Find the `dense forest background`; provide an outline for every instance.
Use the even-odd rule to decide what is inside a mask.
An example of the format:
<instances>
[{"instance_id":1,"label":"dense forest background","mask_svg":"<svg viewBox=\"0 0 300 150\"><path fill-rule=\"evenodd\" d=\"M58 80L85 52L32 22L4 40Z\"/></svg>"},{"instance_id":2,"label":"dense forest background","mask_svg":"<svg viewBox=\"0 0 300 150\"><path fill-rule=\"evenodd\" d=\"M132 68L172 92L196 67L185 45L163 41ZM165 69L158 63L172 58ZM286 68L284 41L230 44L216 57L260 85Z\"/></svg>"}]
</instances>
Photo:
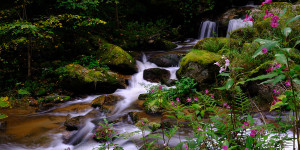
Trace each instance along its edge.
<instances>
[{"instance_id":1,"label":"dense forest background","mask_svg":"<svg viewBox=\"0 0 300 150\"><path fill-rule=\"evenodd\" d=\"M201 21L208 19L214 19L230 8L246 5L249 1L233 0L187 0L183 1L179 0L18 0L14 1L6 0L2 0L0 9L0 95L26 94L27 91L33 95L42 95L50 91L54 91L58 89L56 69L67 64L75 61L84 63L84 61L90 65L95 61L94 57L95 43L102 43L94 38L95 36L121 47L127 51L139 51L158 48L151 45L151 41L161 39L165 39L171 41L181 41L187 38L196 38ZM105 68L105 65L101 65L101 61L97 60L95 64ZM253 4L261 4L261 0L255 0ZM28 89L25 91L14 92L19 89Z\"/></svg>"}]
</instances>

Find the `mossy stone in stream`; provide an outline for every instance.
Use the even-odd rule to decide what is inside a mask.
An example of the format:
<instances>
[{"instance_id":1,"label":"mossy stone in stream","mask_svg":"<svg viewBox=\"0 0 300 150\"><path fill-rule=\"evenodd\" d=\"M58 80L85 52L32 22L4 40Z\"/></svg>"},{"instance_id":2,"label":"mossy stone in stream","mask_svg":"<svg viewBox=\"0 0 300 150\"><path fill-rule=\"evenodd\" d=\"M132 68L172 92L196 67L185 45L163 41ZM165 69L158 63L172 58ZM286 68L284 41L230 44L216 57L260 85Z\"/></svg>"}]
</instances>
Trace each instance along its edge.
<instances>
[{"instance_id":1,"label":"mossy stone in stream","mask_svg":"<svg viewBox=\"0 0 300 150\"><path fill-rule=\"evenodd\" d=\"M97 52L97 57L99 58L100 62L101 63L107 65L112 70L122 74L133 74L137 72L137 67L136 69L135 61L130 54L129 54L120 47L109 43L102 43L100 46L98 51Z\"/></svg>"},{"instance_id":2,"label":"mossy stone in stream","mask_svg":"<svg viewBox=\"0 0 300 150\"><path fill-rule=\"evenodd\" d=\"M238 40L230 38L225 38L217 37L219 38L211 37L209 38L205 38L201 40L200 40L194 45L193 49L197 49L206 50L212 52L217 52L222 49L225 48L234 48L240 46L240 42Z\"/></svg>"},{"instance_id":3,"label":"mossy stone in stream","mask_svg":"<svg viewBox=\"0 0 300 150\"><path fill-rule=\"evenodd\" d=\"M76 117L75 117L68 119L64 122L64 125L68 131L78 130L79 129L83 127L84 126L84 122L85 120L84 116L78 116Z\"/></svg>"},{"instance_id":4,"label":"mossy stone in stream","mask_svg":"<svg viewBox=\"0 0 300 150\"><path fill-rule=\"evenodd\" d=\"M174 43L173 43L170 41L164 39L158 38L160 39L156 39L153 44L153 48L155 49L162 50L170 50L175 48L178 46Z\"/></svg>"},{"instance_id":5,"label":"mossy stone in stream","mask_svg":"<svg viewBox=\"0 0 300 150\"><path fill-rule=\"evenodd\" d=\"M219 73L219 69L221 69L216 65L214 65L214 63L220 60L222 56L218 54L204 50L193 49L181 60L180 64L180 68L177 70L176 74L178 78L187 77L189 77L193 79L198 83L199 87L205 87L209 85L215 81L215 76Z\"/></svg>"}]
</instances>

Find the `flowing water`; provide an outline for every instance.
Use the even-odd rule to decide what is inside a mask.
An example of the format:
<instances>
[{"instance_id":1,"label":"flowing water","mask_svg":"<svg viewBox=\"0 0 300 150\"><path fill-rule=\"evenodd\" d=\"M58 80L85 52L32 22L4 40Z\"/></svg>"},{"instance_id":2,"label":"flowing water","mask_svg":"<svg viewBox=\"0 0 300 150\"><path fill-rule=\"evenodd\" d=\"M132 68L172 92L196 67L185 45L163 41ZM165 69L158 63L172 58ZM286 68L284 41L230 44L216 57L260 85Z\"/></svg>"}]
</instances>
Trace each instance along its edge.
<instances>
[{"instance_id":1,"label":"flowing water","mask_svg":"<svg viewBox=\"0 0 300 150\"><path fill-rule=\"evenodd\" d=\"M201 25L200 30L198 31L200 31L198 39L200 40L204 38L211 37L215 37L215 35L217 36L218 29L217 26L216 22L210 21L208 20L201 23Z\"/></svg>"},{"instance_id":2,"label":"flowing water","mask_svg":"<svg viewBox=\"0 0 300 150\"><path fill-rule=\"evenodd\" d=\"M253 26L253 22L251 21L244 21L241 19L231 19L229 22L228 26L227 33L226 37L228 38L230 37L230 33L235 30L238 29L242 28L249 27Z\"/></svg>"}]
</instances>

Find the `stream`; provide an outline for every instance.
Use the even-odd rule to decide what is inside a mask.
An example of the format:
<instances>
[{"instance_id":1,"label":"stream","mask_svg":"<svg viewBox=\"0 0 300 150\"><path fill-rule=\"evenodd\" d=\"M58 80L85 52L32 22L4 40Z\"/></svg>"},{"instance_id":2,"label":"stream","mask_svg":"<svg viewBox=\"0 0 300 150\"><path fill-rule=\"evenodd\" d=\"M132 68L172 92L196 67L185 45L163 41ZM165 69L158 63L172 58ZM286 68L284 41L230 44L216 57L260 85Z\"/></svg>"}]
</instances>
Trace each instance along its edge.
<instances>
[{"instance_id":1,"label":"stream","mask_svg":"<svg viewBox=\"0 0 300 150\"><path fill-rule=\"evenodd\" d=\"M124 97L124 99L118 102L115 106L113 111L109 115L96 109L91 106L91 101L101 95L90 95L86 97L69 101L49 109L49 110L37 113L29 110L22 112L7 114L10 116L4 120L6 122L0 122L0 150L29 150L33 149L40 150L89 150L96 149L100 144L93 140L93 131L95 128L97 123L106 118L111 122L122 118L120 122L114 123L113 128L119 133L139 131L139 128L133 125L131 118L128 114L130 112L141 112L142 110L134 105L133 105L137 100L139 95L147 92L146 86L158 84L159 83L151 83L143 79L143 70L150 68L162 68L170 71L171 75L170 79L176 79L176 72L179 68L178 66L174 67L159 67L147 60L147 54L143 56L141 61L137 61L138 73L132 75L128 85L126 89L119 89L112 93ZM142 138L141 134L135 134L126 139L117 139L112 141L127 150L138 150L143 144L141 138ZM66 131L65 128L64 123L67 118L75 117L78 116L84 116L89 119L85 120L85 126L76 131ZM189 51L191 47L198 41L193 39L189 39L183 43L177 43L179 46L172 51ZM182 136L193 136L193 133L188 129L179 129ZM170 142L170 146L175 146L179 141L178 135L175 135ZM288 133L290 137L292 137L292 133L290 130ZM157 143L163 144L162 140ZM255 120L259 123L259 118ZM286 149L291 149L291 147L287 147ZM272 116L268 116L268 118L272 118ZM68 137L67 142L65 139Z\"/></svg>"}]
</instances>

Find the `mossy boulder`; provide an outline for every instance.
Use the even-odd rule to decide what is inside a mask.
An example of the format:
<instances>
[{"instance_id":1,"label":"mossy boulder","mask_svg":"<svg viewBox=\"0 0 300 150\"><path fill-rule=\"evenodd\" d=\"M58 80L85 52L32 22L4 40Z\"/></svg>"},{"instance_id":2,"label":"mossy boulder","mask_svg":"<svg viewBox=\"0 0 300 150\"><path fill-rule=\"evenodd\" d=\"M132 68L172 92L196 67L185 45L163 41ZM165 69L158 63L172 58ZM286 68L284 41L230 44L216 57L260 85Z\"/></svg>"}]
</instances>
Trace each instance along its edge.
<instances>
[{"instance_id":1,"label":"mossy boulder","mask_svg":"<svg viewBox=\"0 0 300 150\"><path fill-rule=\"evenodd\" d=\"M161 53L163 54L158 54L150 57L149 61L156 64L157 66L162 67L171 67L178 66L179 62L183 55L182 53Z\"/></svg>"},{"instance_id":2,"label":"mossy boulder","mask_svg":"<svg viewBox=\"0 0 300 150\"><path fill-rule=\"evenodd\" d=\"M175 48L178 46L174 43L173 43L170 41L164 39L160 39L161 38L154 40L154 41L151 45L154 49L161 50L170 50Z\"/></svg>"},{"instance_id":3,"label":"mossy boulder","mask_svg":"<svg viewBox=\"0 0 300 150\"><path fill-rule=\"evenodd\" d=\"M250 42L254 40L255 40L255 39L259 34L258 30L256 28L250 27L245 27L247 28L242 28L235 30L232 32L231 32L230 36L232 39L236 39L241 40L242 43L246 42Z\"/></svg>"},{"instance_id":4,"label":"mossy boulder","mask_svg":"<svg viewBox=\"0 0 300 150\"><path fill-rule=\"evenodd\" d=\"M215 81L215 76L217 75L220 68L216 65L214 65L214 63L220 60L222 56L218 54L204 50L193 49L181 60L180 65L180 67L176 73L177 77L180 78L185 77L189 77L195 80L198 84L200 88L209 85Z\"/></svg>"},{"instance_id":5,"label":"mossy boulder","mask_svg":"<svg viewBox=\"0 0 300 150\"><path fill-rule=\"evenodd\" d=\"M145 69L143 73L143 76L144 80L151 82L160 83L158 82L164 83L169 79L171 75L169 70L158 68L148 68L150 69Z\"/></svg>"},{"instance_id":6,"label":"mossy boulder","mask_svg":"<svg viewBox=\"0 0 300 150\"><path fill-rule=\"evenodd\" d=\"M233 48L238 47L240 46L240 42L238 40L230 38L224 38L220 37L216 38L215 37L211 37L209 38L205 38L201 40L200 40L194 45L193 49L198 49L205 50L213 52L217 52L222 49L227 48Z\"/></svg>"},{"instance_id":7,"label":"mossy boulder","mask_svg":"<svg viewBox=\"0 0 300 150\"><path fill-rule=\"evenodd\" d=\"M107 65L112 70L122 74L133 74L137 72L137 67L136 69L135 61L130 54L129 54L120 47L109 43L102 43L99 48L99 49L96 54L100 61L100 63Z\"/></svg>"},{"instance_id":8,"label":"mossy boulder","mask_svg":"<svg viewBox=\"0 0 300 150\"><path fill-rule=\"evenodd\" d=\"M61 81L64 88L73 92L76 94L101 93L111 93L120 88L125 88L125 81L122 79L118 78L116 73L111 72L104 70L101 69L95 70L88 69L78 64L69 64L56 70L60 76Z\"/></svg>"}]
</instances>

